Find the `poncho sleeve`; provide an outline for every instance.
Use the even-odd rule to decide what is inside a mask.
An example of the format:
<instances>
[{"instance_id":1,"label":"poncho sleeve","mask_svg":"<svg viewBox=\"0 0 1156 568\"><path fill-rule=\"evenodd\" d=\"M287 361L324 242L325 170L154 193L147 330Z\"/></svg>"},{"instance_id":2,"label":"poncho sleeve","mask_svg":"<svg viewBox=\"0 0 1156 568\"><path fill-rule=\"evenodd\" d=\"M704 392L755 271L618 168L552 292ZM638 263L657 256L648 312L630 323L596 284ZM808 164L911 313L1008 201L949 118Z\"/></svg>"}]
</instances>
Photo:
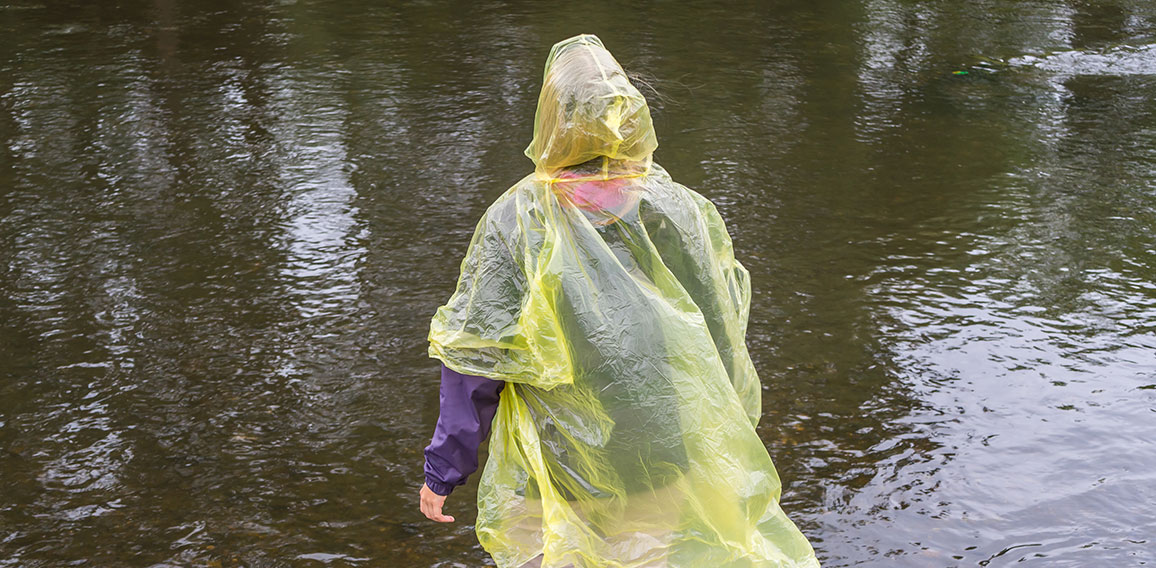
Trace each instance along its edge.
<instances>
[{"instance_id":1,"label":"poncho sleeve","mask_svg":"<svg viewBox=\"0 0 1156 568\"><path fill-rule=\"evenodd\" d=\"M517 186L492 204L478 224L462 264L455 292L444 306L438 309L431 323L429 354L457 372L510 382L524 383L547 388L572 381L566 353L557 331L549 285L543 282L535 268L540 253L541 227L537 206L521 195Z\"/></svg>"},{"instance_id":2,"label":"poncho sleeve","mask_svg":"<svg viewBox=\"0 0 1156 568\"><path fill-rule=\"evenodd\" d=\"M729 307L732 312L722 319L730 325L722 325L714 333L733 385L752 424L757 425L762 413L761 400L761 385L746 346L746 336L752 295L749 274L746 268L735 258L731 239L722 218L714 204L702 196L696 196L703 218L712 254L729 297Z\"/></svg>"}]
</instances>

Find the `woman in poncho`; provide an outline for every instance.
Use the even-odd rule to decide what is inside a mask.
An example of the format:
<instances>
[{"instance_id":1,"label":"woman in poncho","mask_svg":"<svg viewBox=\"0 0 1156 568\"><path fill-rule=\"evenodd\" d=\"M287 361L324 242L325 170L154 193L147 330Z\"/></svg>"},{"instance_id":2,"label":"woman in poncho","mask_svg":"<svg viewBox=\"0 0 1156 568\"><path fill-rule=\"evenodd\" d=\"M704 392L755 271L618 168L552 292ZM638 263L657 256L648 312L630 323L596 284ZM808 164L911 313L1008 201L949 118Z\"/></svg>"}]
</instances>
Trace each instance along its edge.
<instances>
[{"instance_id":1,"label":"woman in poncho","mask_svg":"<svg viewBox=\"0 0 1156 568\"><path fill-rule=\"evenodd\" d=\"M555 44L547 61L532 141L526 152L536 170L497 199L479 223L463 264L455 293L434 317L429 335L431 356L443 361L442 410L433 442L426 450L426 485L422 490L422 511L434 521L453 520L441 512L445 496L477 467L477 447L493 423L489 457L478 488L477 536L499 567L818 567L811 545L779 508L780 480L754 428L761 413L759 382L744 342L751 290L746 269L734 259L730 238L716 209L707 199L677 183L651 159L657 143L646 101L596 36L582 35Z\"/></svg>"}]
</instances>

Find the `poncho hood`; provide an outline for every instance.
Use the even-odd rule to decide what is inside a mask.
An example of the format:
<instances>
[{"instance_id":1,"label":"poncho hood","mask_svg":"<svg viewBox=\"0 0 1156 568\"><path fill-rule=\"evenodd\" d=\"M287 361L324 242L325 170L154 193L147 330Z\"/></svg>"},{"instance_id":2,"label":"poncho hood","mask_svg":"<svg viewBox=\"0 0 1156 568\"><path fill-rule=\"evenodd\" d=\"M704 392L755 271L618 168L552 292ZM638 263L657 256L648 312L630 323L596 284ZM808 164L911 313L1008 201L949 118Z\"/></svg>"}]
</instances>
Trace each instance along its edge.
<instances>
[{"instance_id":1,"label":"poncho hood","mask_svg":"<svg viewBox=\"0 0 1156 568\"><path fill-rule=\"evenodd\" d=\"M524 153L534 162L536 173L547 176L560 169L603 157L613 161L647 162L658 145L646 99L629 80L624 70L595 35L579 35L555 44L547 60L535 119L534 138Z\"/></svg>"}]
</instances>

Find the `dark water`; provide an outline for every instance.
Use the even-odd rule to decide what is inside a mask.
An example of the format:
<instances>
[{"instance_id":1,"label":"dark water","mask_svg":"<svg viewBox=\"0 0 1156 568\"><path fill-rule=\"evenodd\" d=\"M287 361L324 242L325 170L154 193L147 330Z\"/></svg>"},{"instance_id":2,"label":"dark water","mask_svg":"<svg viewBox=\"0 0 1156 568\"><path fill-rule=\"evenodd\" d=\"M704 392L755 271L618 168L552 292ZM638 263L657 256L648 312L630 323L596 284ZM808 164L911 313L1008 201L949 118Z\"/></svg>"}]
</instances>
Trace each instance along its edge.
<instances>
[{"instance_id":1,"label":"dark water","mask_svg":"<svg viewBox=\"0 0 1156 568\"><path fill-rule=\"evenodd\" d=\"M450 497L455 526L435 526L417 512L422 454L437 415L436 366L424 354L428 318L449 293L472 226L489 202L530 169L523 155L549 44L579 32L597 33L628 68L652 77L660 164L719 204L756 288L749 341L766 389L761 434L786 481L784 503L829 566L1135 566L1156 564L1156 12L1151 1L801 1L720 6L662 2L617 14L609 2L554 8L535 3L431 3L389 8L376 2L199 2L153 1L0 4L0 566L475 566L489 563L471 533L473 483Z\"/></svg>"}]
</instances>

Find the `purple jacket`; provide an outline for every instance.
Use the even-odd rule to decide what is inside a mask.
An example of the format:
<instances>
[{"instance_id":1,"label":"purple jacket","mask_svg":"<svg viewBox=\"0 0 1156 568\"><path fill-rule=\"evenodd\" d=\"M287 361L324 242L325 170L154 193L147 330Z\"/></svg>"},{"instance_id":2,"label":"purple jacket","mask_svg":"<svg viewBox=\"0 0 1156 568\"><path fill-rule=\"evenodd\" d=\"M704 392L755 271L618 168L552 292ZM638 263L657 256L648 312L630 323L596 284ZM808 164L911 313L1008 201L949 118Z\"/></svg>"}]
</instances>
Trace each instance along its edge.
<instances>
[{"instance_id":1,"label":"purple jacket","mask_svg":"<svg viewBox=\"0 0 1156 568\"><path fill-rule=\"evenodd\" d=\"M477 376L461 374L443 365L441 370L440 405L439 417L431 443L425 449L425 473L426 483L433 492L439 495L449 495L455 487L465 483L467 477L478 469L478 450L480 445L488 436L497 407L504 382Z\"/></svg>"}]
</instances>

